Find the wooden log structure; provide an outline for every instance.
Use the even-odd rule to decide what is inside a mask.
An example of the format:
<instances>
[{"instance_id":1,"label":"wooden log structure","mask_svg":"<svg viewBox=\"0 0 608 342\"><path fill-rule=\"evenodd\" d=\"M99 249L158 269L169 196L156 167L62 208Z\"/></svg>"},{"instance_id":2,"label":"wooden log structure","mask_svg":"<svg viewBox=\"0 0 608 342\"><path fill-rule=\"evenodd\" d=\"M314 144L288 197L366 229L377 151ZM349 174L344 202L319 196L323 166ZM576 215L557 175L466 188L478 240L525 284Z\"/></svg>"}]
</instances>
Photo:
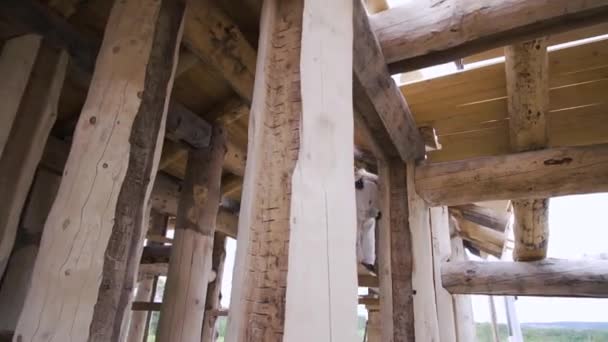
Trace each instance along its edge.
<instances>
[{"instance_id":1,"label":"wooden log structure","mask_svg":"<svg viewBox=\"0 0 608 342\"><path fill-rule=\"evenodd\" d=\"M510 141L511 147L514 152L518 152L541 149L547 146L548 139L546 118L549 108L549 67L547 49L547 38L540 38L530 41L505 47L505 64L508 100ZM549 230L548 216L550 199L545 198L513 200L514 224L513 229L515 244L512 258L516 261L532 261L544 259L547 254Z\"/></svg>"},{"instance_id":2,"label":"wooden log structure","mask_svg":"<svg viewBox=\"0 0 608 342\"><path fill-rule=\"evenodd\" d=\"M493 0L480 2L476 0L448 0L440 2L412 1L400 6L371 16L370 21L381 46L391 73L405 72L454 61L472 54L511 44L602 22L608 18L608 0L564 0L542 1L512 0Z\"/></svg>"},{"instance_id":3,"label":"wooden log structure","mask_svg":"<svg viewBox=\"0 0 608 342\"><path fill-rule=\"evenodd\" d=\"M181 37L180 30L184 8L179 1L144 2L137 0L128 0L114 3L91 81L91 87L76 129L73 147L68 158L59 192L46 222L39 254L35 266L30 289L15 334L16 339L32 340L52 335L57 340L74 340L107 341L121 338L124 315L128 310L138 263L137 252L141 243L144 214L156 172L161 149L167 105L171 90L174 66Z\"/></svg>"},{"instance_id":4,"label":"wooden log structure","mask_svg":"<svg viewBox=\"0 0 608 342\"><path fill-rule=\"evenodd\" d=\"M545 259L540 261L530 262L496 262L474 261L448 262L443 264L441 269L443 286L452 294L472 294L502 296L526 296L608 298L608 262L604 260L569 260Z\"/></svg>"},{"instance_id":5,"label":"wooden log structure","mask_svg":"<svg viewBox=\"0 0 608 342\"><path fill-rule=\"evenodd\" d=\"M239 221L239 234L226 341L262 340L267 341L350 341L356 339L356 308L357 303L355 249L355 215L353 157L352 61L353 24L352 19L352 1L286 1L268 0L263 5L253 101L249 127L248 155Z\"/></svg>"},{"instance_id":6,"label":"wooden log structure","mask_svg":"<svg viewBox=\"0 0 608 342\"><path fill-rule=\"evenodd\" d=\"M6 123L11 129L9 139L4 146L0 159L0 193L2 193L4 204L0 206L0 277L4 274L12 248L14 244L20 217L39 162L42 156L45 144L57 116L57 108L67 68L68 56L64 51L53 49L43 42L41 47L34 53L38 56L31 70L31 76L21 97L21 103L11 122ZM21 88L16 83L13 87Z\"/></svg>"},{"instance_id":7,"label":"wooden log structure","mask_svg":"<svg viewBox=\"0 0 608 342\"><path fill-rule=\"evenodd\" d=\"M84 76L83 86L88 86L89 79L95 68L95 59L99 52L101 42L95 39L91 39L80 32L70 23L35 0L8 0L0 14L6 16L7 20L16 21L18 25L22 26L44 37L48 43L67 50L74 64ZM209 143L210 124L176 101L170 101L167 118L167 138L177 142L185 143L180 149L191 147L200 148ZM224 67L244 72L240 66L246 65L235 61L236 55L223 56L232 53L231 44L235 43L236 37L235 25L228 22L221 22L215 23L226 29L230 34L226 40L226 48L218 49L214 46L200 46L196 43L207 44L196 37L198 32L213 31L217 28L209 29L209 22L199 20L184 29L187 36L190 48L196 51L215 53L212 61L220 61L224 59L232 61L226 65L213 64L220 70ZM237 175L243 175L245 166L245 157L241 147L229 143L226 156L225 169ZM204 16L209 13L213 19L226 20L225 15L214 12L218 10L205 2L194 2L189 10L189 16ZM221 35L215 38L221 38L222 32L215 32ZM201 56L196 55L200 61Z\"/></svg>"},{"instance_id":8,"label":"wooden log structure","mask_svg":"<svg viewBox=\"0 0 608 342\"><path fill-rule=\"evenodd\" d=\"M214 235L220 200L220 187L222 168L226 151L226 133L223 127L215 125L209 147L191 151L188 158L188 164L186 176L178 207L178 213L176 220L174 241L172 247L166 286L159 324L159 341L191 341L200 340L205 310L205 303L207 288L212 271L211 267Z\"/></svg>"},{"instance_id":9,"label":"wooden log structure","mask_svg":"<svg viewBox=\"0 0 608 342\"><path fill-rule=\"evenodd\" d=\"M448 205L457 205L483 201L534 198L541 198L608 191L608 183L605 176L608 172L608 144L585 146L556 148L498 156L475 158L463 160L420 165L416 167L416 189L420 196L433 206Z\"/></svg>"}]
</instances>

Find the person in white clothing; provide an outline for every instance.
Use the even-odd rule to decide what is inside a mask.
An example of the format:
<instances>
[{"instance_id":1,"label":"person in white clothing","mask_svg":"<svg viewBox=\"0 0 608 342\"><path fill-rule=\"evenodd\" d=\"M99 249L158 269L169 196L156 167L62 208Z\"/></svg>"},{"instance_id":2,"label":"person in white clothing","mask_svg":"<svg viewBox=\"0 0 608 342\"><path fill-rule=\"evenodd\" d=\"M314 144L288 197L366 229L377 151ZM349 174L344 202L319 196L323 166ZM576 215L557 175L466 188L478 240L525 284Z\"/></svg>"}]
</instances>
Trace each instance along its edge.
<instances>
[{"instance_id":1,"label":"person in white clothing","mask_svg":"<svg viewBox=\"0 0 608 342\"><path fill-rule=\"evenodd\" d=\"M379 208L378 193L377 176L370 173L363 169L357 169L355 176L356 199L357 215L357 261L369 269L373 271L376 257L375 248L375 232L377 221L381 215Z\"/></svg>"}]
</instances>

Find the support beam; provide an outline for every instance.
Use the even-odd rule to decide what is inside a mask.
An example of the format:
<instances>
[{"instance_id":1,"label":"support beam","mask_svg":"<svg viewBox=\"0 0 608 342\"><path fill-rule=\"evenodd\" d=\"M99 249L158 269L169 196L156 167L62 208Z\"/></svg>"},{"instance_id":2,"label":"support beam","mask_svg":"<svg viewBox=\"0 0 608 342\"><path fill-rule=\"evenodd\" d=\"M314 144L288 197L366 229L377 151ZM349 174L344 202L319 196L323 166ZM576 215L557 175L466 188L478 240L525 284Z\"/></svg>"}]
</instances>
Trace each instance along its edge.
<instances>
[{"instance_id":1,"label":"support beam","mask_svg":"<svg viewBox=\"0 0 608 342\"><path fill-rule=\"evenodd\" d=\"M170 94L184 7L179 1L165 0L152 3L140 0L127 0L115 3L109 18L102 48L98 56L89 92L78 125L59 191L45 225L45 230L26 302L15 333L16 339L33 340L52 335L56 340L102 341L120 339L123 319L129 307L132 287L136 276L145 209L156 173L163 138L167 104Z\"/></svg>"},{"instance_id":2,"label":"support beam","mask_svg":"<svg viewBox=\"0 0 608 342\"><path fill-rule=\"evenodd\" d=\"M214 126L210 147L189 152L186 176L180 198L176 220L174 241L172 247L166 286L159 323L159 333L158 340L162 342L196 341L200 340L205 310L204 301L212 271L211 267L214 235L220 200L220 186L223 162L226 151L226 130L220 126Z\"/></svg>"},{"instance_id":3,"label":"support beam","mask_svg":"<svg viewBox=\"0 0 608 342\"><path fill-rule=\"evenodd\" d=\"M453 302L456 330L456 341L461 342L476 341L476 327L473 313L473 309L471 296L467 295L453 295ZM452 251L450 259L452 261L463 261L467 260L467 256L465 252L462 239L457 236L451 238L451 251Z\"/></svg>"},{"instance_id":4,"label":"support beam","mask_svg":"<svg viewBox=\"0 0 608 342\"><path fill-rule=\"evenodd\" d=\"M3 203L0 207L0 277L4 274L15 240L21 215L48 137L56 119L59 100L65 77L68 61L67 54L43 44L39 51L30 78L23 95L6 145L0 159L0 191Z\"/></svg>"},{"instance_id":5,"label":"support beam","mask_svg":"<svg viewBox=\"0 0 608 342\"><path fill-rule=\"evenodd\" d=\"M520 152L545 148L548 141L546 117L549 110L549 67L546 38L540 38L522 43L509 46L505 48L505 65L508 100L510 140L511 148L514 152ZM515 245L513 252L514 261L532 261L544 259L547 254L549 230L548 216L550 199L546 198L513 200L514 224L513 228Z\"/></svg>"},{"instance_id":6,"label":"support beam","mask_svg":"<svg viewBox=\"0 0 608 342\"><path fill-rule=\"evenodd\" d=\"M353 86L354 103L378 143L389 158L400 157L403 161L423 158L425 154L424 144L415 124L413 117L402 94L390 76L377 40L371 28L367 14L361 0L355 0L354 5L354 31L357 37L354 41L353 50Z\"/></svg>"},{"instance_id":7,"label":"support beam","mask_svg":"<svg viewBox=\"0 0 608 342\"><path fill-rule=\"evenodd\" d=\"M441 264L450 260L452 254L450 236L450 219L448 207L440 207L430 208L430 222L432 238L433 268L433 280L435 291L437 311L437 320L440 328L439 331L440 341L456 341L457 332L456 331L456 321L453 296L443 288L441 281Z\"/></svg>"},{"instance_id":8,"label":"support beam","mask_svg":"<svg viewBox=\"0 0 608 342\"><path fill-rule=\"evenodd\" d=\"M480 52L507 45L602 22L608 19L608 0L563 0L541 1L515 0L490 0L481 2L476 0L447 0L445 1L413 1L372 16L370 20L392 74L404 72L453 61Z\"/></svg>"},{"instance_id":9,"label":"support beam","mask_svg":"<svg viewBox=\"0 0 608 342\"><path fill-rule=\"evenodd\" d=\"M221 309L221 295L222 282L224 271L224 263L226 255L226 235L216 233L214 238L212 260L212 270L215 272L216 276L214 280L208 284L207 294L205 302L205 312L217 311ZM216 337L217 329L216 324L218 315L213 315L205 314L202 330L201 342L214 342Z\"/></svg>"},{"instance_id":10,"label":"support beam","mask_svg":"<svg viewBox=\"0 0 608 342\"><path fill-rule=\"evenodd\" d=\"M476 294L500 296L531 296L608 298L607 276L608 272L608 262L603 260L568 260L546 259L541 261L531 262L479 262L473 261L444 263L442 267L442 276L443 286L450 292L454 294Z\"/></svg>"},{"instance_id":11,"label":"support beam","mask_svg":"<svg viewBox=\"0 0 608 342\"><path fill-rule=\"evenodd\" d=\"M408 189L406 181L406 165L399 160L380 160L378 164L380 185L380 198L382 205L381 209L383 216L378 225L379 243L378 257L379 271L380 311L382 318L382 340L389 341L414 341L415 336L414 297L414 290L412 282L413 265L412 242L409 219L408 196Z\"/></svg>"},{"instance_id":12,"label":"support beam","mask_svg":"<svg viewBox=\"0 0 608 342\"><path fill-rule=\"evenodd\" d=\"M353 163L352 52L352 1L293 0L289 1L268 0L264 2L253 102L249 128L248 159L245 176L239 225L238 245L226 341L258 340L263 341L356 341L356 308L355 207Z\"/></svg>"},{"instance_id":13,"label":"support beam","mask_svg":"<svg viewBox=\"0 0 608 342\"><path fill-rule=\"evenodd\" d=\"M16 37L4 42L0 56L0 75L4 75L0 79L0 96L3 100L0 103L0 116L1 120L0 129L0 157L2 156L4 148L10 135L11 129L27 86L38 52L40 46L41 38L36 35L30 34L25 36Z\"/></svg>"},{"instance_id":14,"label":"support beam","mask_svg":"<svg viewBox=\"0 0 608 342\"><path fill-rule=\"evenodd\" d=\"M487 157L423 165L416 167L416 188L421 197L433 206L448 205L456 205L483 201L534 198L544 198L569 195L602 192L608 192L608 182L606 178L608 171L608 144L587 146L556 148L501 156Z\"/></svg>"}]
</instances>

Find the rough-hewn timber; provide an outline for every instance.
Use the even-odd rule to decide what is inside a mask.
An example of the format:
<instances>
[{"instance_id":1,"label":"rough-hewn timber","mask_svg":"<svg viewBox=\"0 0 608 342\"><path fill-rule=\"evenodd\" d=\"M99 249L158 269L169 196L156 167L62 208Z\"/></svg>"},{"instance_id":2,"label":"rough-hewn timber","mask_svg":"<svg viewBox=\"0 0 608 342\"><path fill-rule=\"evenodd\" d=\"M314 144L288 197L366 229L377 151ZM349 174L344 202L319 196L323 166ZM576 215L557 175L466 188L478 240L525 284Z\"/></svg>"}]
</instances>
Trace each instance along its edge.
<instances>
[{"instance_id":1,"label":"rough-hewn timber","mask_svg":"<svg viewBox=\"0 0 608 342\"><path fill-rule=\"evenodd\" d=\"M232 342L253 340L276 341L287 340L292 341L355 340L356 309L355 233L347 227L355 227L355 215L352 135L353 131L352 97L350 84L352 75L352 1L305 1L298 0L284 1L271 0L264 2L255 86L249 129L248 156L239 222L239 232L227 340Z\"/></svg>"},{"instance_id":2,"label":"rough-hewn timber","mask_svg":"<svg viewBox=\"0 0 608 342\"><path fill-rule=\"evenodd\" d=\"M110 16L88 95L78 125L59 191L48 218L25 305L17 327L16 338L31 340L52 335L55 340L114 340L120 338L122 322L130 301L132 285L135 279L138 261L133 255L139 248L145 211L160 155L168 99L171 91L175 57L179 43L183 6L177 1L150 2L137 0L115 2Z\"/></svg>"}]
</instances>

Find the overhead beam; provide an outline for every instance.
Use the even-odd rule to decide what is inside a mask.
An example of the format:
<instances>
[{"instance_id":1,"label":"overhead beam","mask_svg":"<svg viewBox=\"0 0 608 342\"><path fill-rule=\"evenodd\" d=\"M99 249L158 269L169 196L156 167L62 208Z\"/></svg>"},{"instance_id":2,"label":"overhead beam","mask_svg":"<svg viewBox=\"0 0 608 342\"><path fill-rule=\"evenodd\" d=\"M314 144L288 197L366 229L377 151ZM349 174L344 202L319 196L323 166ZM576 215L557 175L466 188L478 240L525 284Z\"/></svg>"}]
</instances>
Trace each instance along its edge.
<instances>
[{"instance_id":1,"label":"overhead beam","mask_svg":"<svg viewBox=\"0 0 608 342\"><path fill-rule=\"evenodd\" d=\"M481 201L552 197L579 194L603 192L608 191L608 144L586 146L557 148L499 156L478 158L449 162L424 164L416 168L416 188L421 197L433 206L450 205L457 205Z\"/></svg>"},{"instance_id":2,"label":"overhead beam","mask_svg":"<svg viewBox=\"0 0 608 342\"><path fill-rule=\"evenodd\" d=\"M548 142L547 123L547 116L549 109L549 66L547 50L548 44L547 37L533 40L505 47L505 64L509 121L510 143L512 151L518 152L542 149L546 147ZM518 261L532 261L544 259L547 255L549 230L549 198L536 198L534 199L522 199L512 201L514 220L513 230L514 236L513 260Z\"/></svg>"},{"instance_id":3,"label":"overhead beam","mask_svg":"<svg viewBox=\"0 0 608 342\"><path fill-rule=\"evenodd\" d=\"M374 15L370 17L373 29L378 38L391 73L400 73L449 62L483 51L507 45L602 22L608 18L608 0L563 0L541 1L515 0L491 0L487 1L467 0L446 0L444 1L410 1L403 5Z\"/></svg>"},{"instance_id":4,"label":"overhead beam","mask_svg":"<svg viewBox=\"0 0 608 342\"><path fill-rule=\"evenodd\" d=\"M354 30L356 37L353 46L353 93L354 103L376 140L389 158L399 157L404 161L423 158L425 153L424 143L416 127L414 119L402 94L391 77L385 63L385 59L375 35L371 28L368 16L361 0L355 0L354 5Z\"/></svg>"},{"instance_id":5,"label":"overhead beam","mask_svg":"<svg viewBox=\"0 0 608 342\"><path fill-rule=\"evenodd\" d=\"M480 250L495 257L500 258L502 255L505 242L505 234L489 228L484 227L475 223L469 221L462 218L458 218L454 221L456 230L462 238L472 243Z\"/></svg>"},{"instance_id":6,"label":"overhead beam","mask_svg":"<svg viewBox=\"0 0 608 342\"><path fill-rule=\"evenodd\" d=\"M546 259L541 261L531 262L495 262L479 261L447 262L442 265L442 279L443 285L451 294L468 294L506 296L578 297L608 298L608 261L602 260L568 260Z\"/></svg>"}]
</instances>

